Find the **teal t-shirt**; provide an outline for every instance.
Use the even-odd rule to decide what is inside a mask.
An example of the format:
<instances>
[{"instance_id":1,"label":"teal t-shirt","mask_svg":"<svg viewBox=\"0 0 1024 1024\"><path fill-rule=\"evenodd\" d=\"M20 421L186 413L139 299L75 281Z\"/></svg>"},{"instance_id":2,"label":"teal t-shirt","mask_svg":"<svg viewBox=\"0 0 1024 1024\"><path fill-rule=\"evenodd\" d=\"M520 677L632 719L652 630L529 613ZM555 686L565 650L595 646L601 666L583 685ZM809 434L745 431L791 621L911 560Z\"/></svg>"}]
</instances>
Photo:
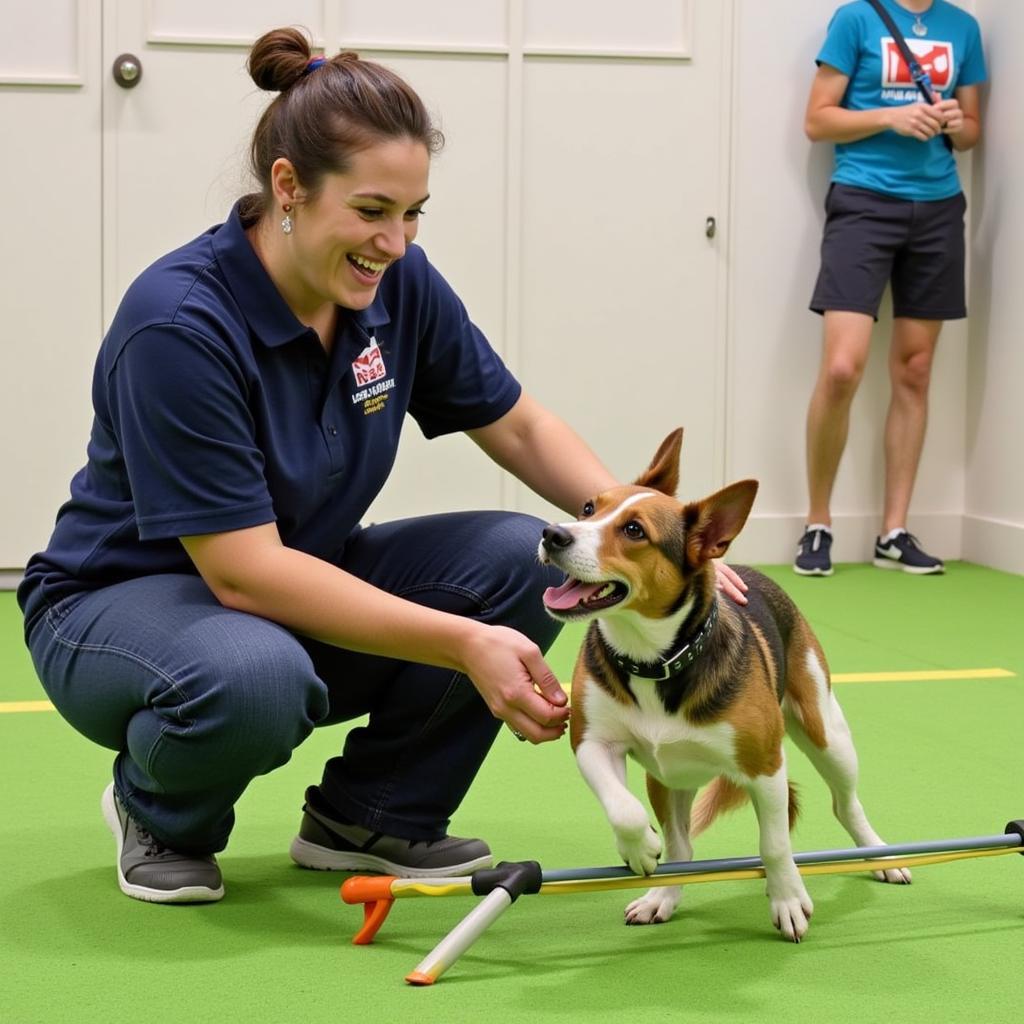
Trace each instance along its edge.
<instances>
[{"instance_id":1,"label":"teal t-shirt","mask_svg":"<svg viewBox=\"0 0 1024 1024\"><path fill-rule=\"evenodd\" d=\"M867 0L854 0L835 11L816 61L835 68L850 80L841 105L852 111L921 102L921 97L908 68L883 21ZM940 136L924 142L887 130L856 142L836 145L833 181L911 200L938 200L954 196L961 190L955 160ZM934 92L942 98L952 97L958 87L978 84L987 78L979 26L972 16L946 0L934 0L928 10L917 16L891 0L882 0L922 67L930 76Z\"/></svg>"}]
</instances>

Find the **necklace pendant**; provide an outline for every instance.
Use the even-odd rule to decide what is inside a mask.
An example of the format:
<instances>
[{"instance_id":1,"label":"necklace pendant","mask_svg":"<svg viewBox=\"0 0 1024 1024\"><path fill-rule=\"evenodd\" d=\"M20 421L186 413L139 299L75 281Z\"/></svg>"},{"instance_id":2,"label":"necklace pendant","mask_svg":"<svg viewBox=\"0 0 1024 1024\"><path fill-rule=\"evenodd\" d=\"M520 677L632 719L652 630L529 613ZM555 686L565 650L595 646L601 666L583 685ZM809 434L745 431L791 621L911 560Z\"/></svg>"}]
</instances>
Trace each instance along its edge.
<instances>
[{"instance_id":1,"label":"necklace pendant","mask_svg":"<svg viewBox=\"0 0 1024 1024\"><path fill-rule=\"evenodd\" d=\"M917 17L913 26L912 27L912 31L916 37L923 37L927 35L928 29L926 25L921 21L920 17Z\"/></svg>"}]
</instances>

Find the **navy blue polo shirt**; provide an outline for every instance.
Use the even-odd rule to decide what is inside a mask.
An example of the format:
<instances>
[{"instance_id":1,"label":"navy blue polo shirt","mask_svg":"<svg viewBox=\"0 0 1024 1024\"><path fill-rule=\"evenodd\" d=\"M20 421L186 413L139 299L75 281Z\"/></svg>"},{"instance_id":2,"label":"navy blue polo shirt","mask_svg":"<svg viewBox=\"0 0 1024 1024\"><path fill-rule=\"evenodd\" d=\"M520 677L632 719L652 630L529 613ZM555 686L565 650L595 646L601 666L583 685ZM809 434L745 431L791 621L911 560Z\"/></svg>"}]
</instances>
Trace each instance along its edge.
<instances>
[{"instance_id":1,"label":"navy blue polo shirt","mask_svg":"<svg viewBox=\"0 0 1024 1024\"><path fill-rule=\"evenodd\" d=\"M470 319L462 303L416 245L385 272L373 304L362 312L341 309L330 355L314 332L297 321L247 241L237 205L227 221L154 263L130 286L101 345L93 380L94 418L85 467L76 474L47 548L31 559L18 594L29 626L37 613L68 595L144 575L196 571L177 538L276 522L284 544L324 559L335 559L389 475L407 411L427 437L486 426L512 409L521 387Z\"/></svg>"}]
</instances>

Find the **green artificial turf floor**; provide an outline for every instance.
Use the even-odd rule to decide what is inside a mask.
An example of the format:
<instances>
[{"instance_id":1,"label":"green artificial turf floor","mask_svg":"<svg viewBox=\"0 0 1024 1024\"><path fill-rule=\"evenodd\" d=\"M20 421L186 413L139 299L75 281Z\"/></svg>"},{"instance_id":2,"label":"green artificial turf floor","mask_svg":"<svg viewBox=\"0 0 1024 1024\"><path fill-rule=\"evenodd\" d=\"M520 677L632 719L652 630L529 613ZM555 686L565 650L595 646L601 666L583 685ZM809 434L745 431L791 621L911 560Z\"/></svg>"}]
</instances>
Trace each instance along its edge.
<instances>
[{"instance_id":1,"label":"green artificial turf floor","mask_svg":"<svg viewBox=\"0 0 1024 1024\"><path fill-rule=\"evenodd\" d=\"M5 1024L123 1022L342 1022L679 1021L893 1024L968 1020L993 1024L1020 1020L1024 961L1024 858L1012 855L918 868L911 888L881 885L863 874L808 878L816 910L808 937L797 947L781 940L770 925L762 880L691 885L671 923L627 929L621 909L635 893L609 892L522 898L431 988L409 988L402 979L473 906L472 898L400 900L372 946L350 945L361 911L339 902L339 875L298 870L286 857L306 787L340 746L343 726L317 731L284 768L254 782L239 804L236 831L221 860L228 895L220 904L188 907L154 906L124 898L115 887L113 842L100 816L98 798L109 777L110 753L83 740L53 712L15 709L44 698L23 648L14 595L0 594L0 951L0 1020ZM836 674L953 671L953 679L836 683L861 758L861 798L876 829L891 843L990 834L1024 814L1024 578L955 562L943 578L917 578L844 564L830 580L796 578L787 567L767 569L797 600L816 629ZM538 859L548 869L616 864L615 846L596 801L579 778L566 741L537 748L518 744L505 729L453 824L453 832L484 836L501 859ZM803 814L793 838L797 851L851 845L831 815L827 790L798 752L790 748L790 774L801 785ZM697 843L697 858L755 855L757 828L749 806L721 820ZM565 632L548 658L560 677L568 680L580 633ZM972 679L970 671L995 667L1013 675ZM633 767L630 784L642 793L642 774Z\"/></svg>"}]
</instances>

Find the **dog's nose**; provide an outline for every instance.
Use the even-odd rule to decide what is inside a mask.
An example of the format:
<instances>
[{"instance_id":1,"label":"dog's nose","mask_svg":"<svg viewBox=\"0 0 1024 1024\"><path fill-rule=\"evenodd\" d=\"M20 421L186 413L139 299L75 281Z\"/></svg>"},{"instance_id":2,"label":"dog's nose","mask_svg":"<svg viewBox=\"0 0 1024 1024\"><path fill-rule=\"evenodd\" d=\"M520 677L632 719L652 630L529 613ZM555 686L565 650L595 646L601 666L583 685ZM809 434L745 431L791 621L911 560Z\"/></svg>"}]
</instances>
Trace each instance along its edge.
<instances>
[{"instance_id":1,"label":"dog's nose","mask_svg":"<svg viewBox=\"0 0 1024 1024\"><path fill-rule=\"evenodd\" d=\"M573 536L568 530L561 526L556 524L549 524L543 529L542 540L542 545L546 551L550 551L554 549L565 549L573 543Z\"/></svg>"}]
</instances>

